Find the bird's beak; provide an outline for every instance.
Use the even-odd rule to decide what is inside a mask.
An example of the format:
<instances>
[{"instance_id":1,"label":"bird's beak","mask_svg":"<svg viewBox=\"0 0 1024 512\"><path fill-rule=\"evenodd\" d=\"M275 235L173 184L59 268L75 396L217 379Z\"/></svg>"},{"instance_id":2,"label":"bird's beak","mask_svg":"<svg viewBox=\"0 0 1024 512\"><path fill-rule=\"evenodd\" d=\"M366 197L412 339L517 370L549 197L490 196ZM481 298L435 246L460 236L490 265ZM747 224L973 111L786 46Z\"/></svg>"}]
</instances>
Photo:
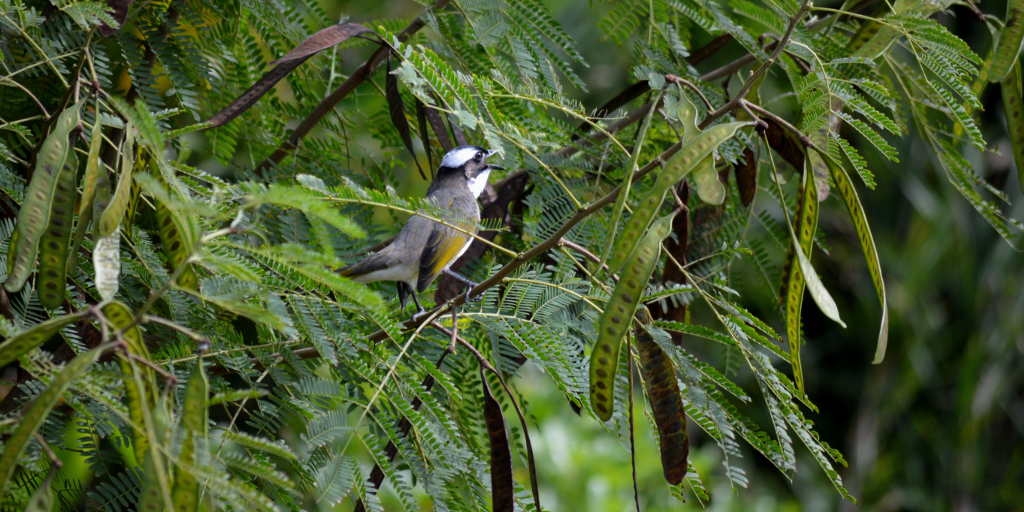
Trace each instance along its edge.
<instances>
[{"instance_id":1,"label":"bird's beak","mask_svg":"<svg viewBox=\"0 0 1024 512\"><path fill-rule=\"evenodd\" d=\"M498 165L488 164L485 167L490 170L507 170L503 167Z\"/></svg>"},{"instance_id":2,"label":"bird's beak","mask_svg":"<svg viewBox=\"0 0 1024 512\"><path fill-rule=\"evenodd\" d=\"M487 150L487 152L484 158L485 159L486 159L498 153L498 151L496 150Z\"/></svg>"}]
</instances>

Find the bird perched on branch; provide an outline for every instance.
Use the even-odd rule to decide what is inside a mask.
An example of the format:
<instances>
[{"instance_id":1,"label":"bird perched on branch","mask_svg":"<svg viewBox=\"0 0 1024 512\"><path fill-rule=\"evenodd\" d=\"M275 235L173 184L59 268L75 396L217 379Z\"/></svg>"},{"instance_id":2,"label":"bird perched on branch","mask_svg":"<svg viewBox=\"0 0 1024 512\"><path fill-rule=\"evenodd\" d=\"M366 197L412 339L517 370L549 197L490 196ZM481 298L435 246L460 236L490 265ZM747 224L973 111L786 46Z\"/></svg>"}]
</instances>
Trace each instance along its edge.
<instances>
[{"instance_id":1,"label":"bird perched on branch","mask_svg":"<svg viewBox=\"0 0 1024 512\"><path fill-rule=\"evenodd\" d=\"M390 245L363 260L339 270L339 274L357 283L366 283L385 280L397 282L400 304L403 311L410 295L418 308L417 316L425 312L416 294L422 292L444 271L467 285L466 300L470 301L470 292L477 284L448 269L469 247L481 216L477 200L485 188L491 171L502 167L484 162L497 152L474 146L461 146L451 150L445 155L427 192L426 199L445 211L440 217L446 224L415 215L411 217Z\"/></svg>"}]
</instances>

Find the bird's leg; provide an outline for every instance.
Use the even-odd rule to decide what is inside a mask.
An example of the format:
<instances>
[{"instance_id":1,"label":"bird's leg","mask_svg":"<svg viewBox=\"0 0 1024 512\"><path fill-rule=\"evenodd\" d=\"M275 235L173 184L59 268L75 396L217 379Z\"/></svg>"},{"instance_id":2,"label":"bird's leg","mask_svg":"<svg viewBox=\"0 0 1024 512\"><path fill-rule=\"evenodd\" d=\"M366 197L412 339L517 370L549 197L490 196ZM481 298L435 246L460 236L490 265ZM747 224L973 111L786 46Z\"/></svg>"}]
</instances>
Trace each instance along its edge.
<instances>
[{"instance_id":1,"label":"bird's leg","mask_svg":"<svg viewBox=\"0 0 1024 512\"><path fill-rule=\"evenodd\" d=\"M479 301L482 298L483 294L473 297L470 295L472 291L479 283L474 282L446 268L444 272L461 282L467 286L465 298L466 303Z\"/></svg>"},{"instance_id":2,"label":"bird's leg","mask_svg":"<svg viewBox=\"0 0 1024 512\"><path fill-rule=\"evenodd\" d=\"M420 303L417 296L417 294L413 289L410 294L418 310L413 316L412 319L415 320L426 313L428 312L425 309Z\"/></svg>"}]
</instances>

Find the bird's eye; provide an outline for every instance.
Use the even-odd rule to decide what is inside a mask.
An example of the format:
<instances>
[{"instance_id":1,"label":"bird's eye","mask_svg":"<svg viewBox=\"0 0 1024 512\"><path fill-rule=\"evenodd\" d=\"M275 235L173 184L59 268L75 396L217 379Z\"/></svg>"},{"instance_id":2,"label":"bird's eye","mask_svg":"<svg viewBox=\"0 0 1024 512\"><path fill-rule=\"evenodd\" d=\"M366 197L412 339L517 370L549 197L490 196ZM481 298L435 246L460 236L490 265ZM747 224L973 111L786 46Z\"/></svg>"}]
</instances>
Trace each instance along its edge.
<instances>
[{"instance_id":1,"label":"bird's eye","mask_svg":"<svg viewBox=\"0 0 1024 512\"><path fill-rule=\"evenodd\" d=\"M478 160L482 160L483 156L484 156L483 152L478 152L476 155L475 159Z\"/></svg>"}]
</instances>

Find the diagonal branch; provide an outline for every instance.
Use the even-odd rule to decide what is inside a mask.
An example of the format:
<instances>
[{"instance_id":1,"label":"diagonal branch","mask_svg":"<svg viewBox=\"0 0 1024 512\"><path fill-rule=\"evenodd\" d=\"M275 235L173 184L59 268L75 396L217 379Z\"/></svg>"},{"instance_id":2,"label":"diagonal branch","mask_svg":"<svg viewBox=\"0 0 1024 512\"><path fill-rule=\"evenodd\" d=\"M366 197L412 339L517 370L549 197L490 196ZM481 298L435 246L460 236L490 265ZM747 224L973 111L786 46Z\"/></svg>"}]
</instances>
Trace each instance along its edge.
<instances>
[{"instance_id":1,"label":"diagonal branch","mask_svg":"<svg viewBox=\"0 0 1024 512\"><path fill-rule=\"evenodd\" d=\"M269 169L278 164L293 151L298 148L299 144L326 115L332 111L337 104L351 93L360 85L369 79L372 74L383 61L387 45L380 45L366 61L355 70L349 78L319 103L307 117L303 119L282 145L256 167L255 172L262 177ZM424 15L420 15L410 23L407 27L397 34L398 41L404 42L425 25ZM445 8L451 0L437 0L431 9L436 11Z\"/></svg>"}]
</instances>

